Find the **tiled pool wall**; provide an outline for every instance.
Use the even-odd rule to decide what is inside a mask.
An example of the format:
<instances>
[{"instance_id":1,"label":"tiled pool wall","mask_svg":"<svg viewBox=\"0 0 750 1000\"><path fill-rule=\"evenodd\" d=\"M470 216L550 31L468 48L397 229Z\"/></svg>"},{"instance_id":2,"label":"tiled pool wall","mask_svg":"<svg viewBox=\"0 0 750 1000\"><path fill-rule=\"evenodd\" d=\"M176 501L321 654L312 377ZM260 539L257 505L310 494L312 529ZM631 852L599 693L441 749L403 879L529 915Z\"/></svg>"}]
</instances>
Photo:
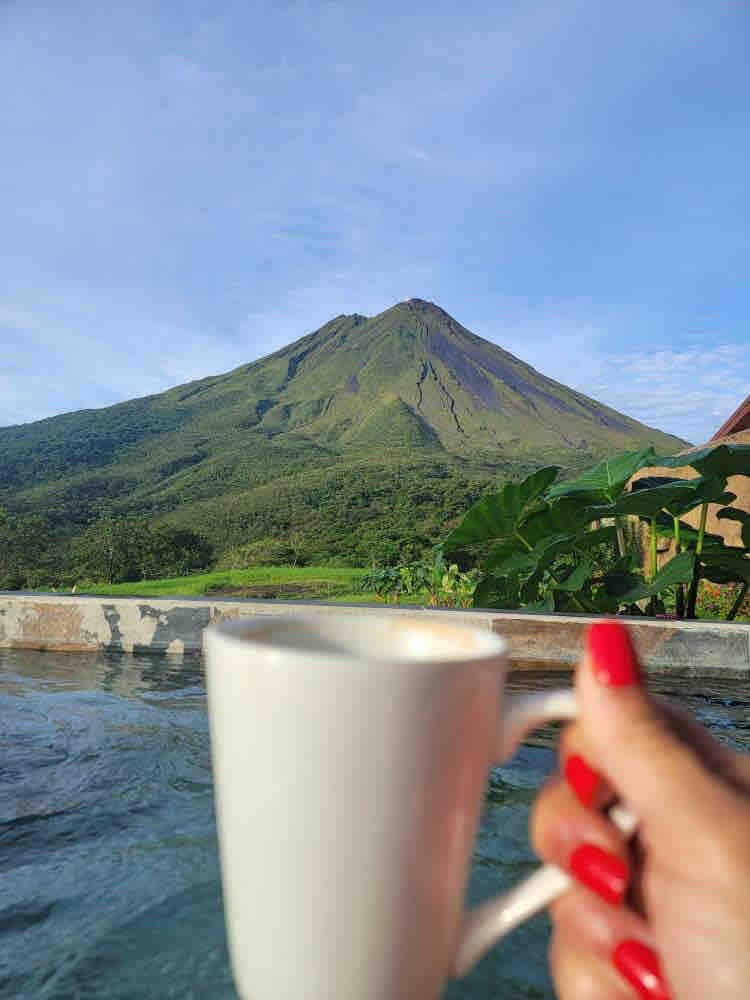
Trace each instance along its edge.
<instances>
[{"instance_id":1,"label":"tiled pool wall","mask_svg":"<svg viewBox=\"0 0 750 1000\"><path fill-rule=\"evenodd\" d=\"M204 628L220 620L284 614L341 615L382 613L383 605L347 605L316 602L193 598L113 598L89 596L0 592L0 647L64 651L108 650L161 654L199 653L202 649ZM625 619L632 629L636 645L647 670L685 676L733 675L750 678L750 624L689 621ZM387 613L463 622L504 635L509 640L511 657L518 667L571 669L579 655L589 617L551 614L527 614L487 610L457 610L390 606Z\"/></svg>"}]
</instances>

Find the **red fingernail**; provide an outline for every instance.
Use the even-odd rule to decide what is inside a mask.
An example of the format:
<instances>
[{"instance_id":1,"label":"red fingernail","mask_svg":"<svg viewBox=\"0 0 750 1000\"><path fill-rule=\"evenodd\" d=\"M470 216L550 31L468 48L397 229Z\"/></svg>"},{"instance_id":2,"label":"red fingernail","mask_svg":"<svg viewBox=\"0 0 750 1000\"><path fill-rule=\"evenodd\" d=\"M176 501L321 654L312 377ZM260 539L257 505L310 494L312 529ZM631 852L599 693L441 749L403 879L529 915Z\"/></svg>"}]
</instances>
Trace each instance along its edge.
<instances>
[{"instance_id":1,"label":"red fingernail","mask_svg":"<svg viewBox=\"0 0 750 1000\"><path fill-rule=\"evenodd\" d=\"M566 759L564 767L564 776L579 800L585 806L590 806L593 800L596 789L600 779L600 775L588 765L580 755L571 755Z\"/></svg>"},{"instance_id":2,"label":"red fingernail","mask_svg":"<svg viewBox=\"0 0 750 1000\"><path fill-rule=\"evenodd\" d=\"M624 940L616 947L612 954L612 962L623 977L644 1000L670 1000L670 996L663 978L658 958L655 952L637 940Z\"/></svg>"},{"instance_id":3,"label":"red fingernail","mask_svg":"<svg viewBox=\"0 0 750 1000\"><path fill-rule=\"evenodd\" d=\"M618 904L622 902L627 887L629 871L627 865L618 857L593 844L583 844L575 850L571 856L569 866L571 873L583 884L609 903Z\"/></svg>"},{"instance_id":4,"label":"red fingernail","mask_svg":"<svg viewBox=\"0 0 750 1000\"><path fill-rule=\"evenodd\" d=\"M603 621L591 625L587 634L587 648L595 675L601 683L611 686L622 686L641 683L641 674L628 631L622 624L612 621Z\"/></svg>"}]
</instances>

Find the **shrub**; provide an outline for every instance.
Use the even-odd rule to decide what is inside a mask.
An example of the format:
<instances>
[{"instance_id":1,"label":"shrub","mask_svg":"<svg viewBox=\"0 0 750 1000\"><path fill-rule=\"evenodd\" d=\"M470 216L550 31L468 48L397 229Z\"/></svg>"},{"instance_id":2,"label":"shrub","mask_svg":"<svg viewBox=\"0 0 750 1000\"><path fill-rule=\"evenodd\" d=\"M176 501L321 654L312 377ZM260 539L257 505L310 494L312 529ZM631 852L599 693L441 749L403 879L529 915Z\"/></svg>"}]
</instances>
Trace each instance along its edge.
<instances>
[{"instance_id":1,"label":"shrub","mask_svg":"<svg viewBox=\"0 0 750 1000\"><path fill-rule=\"evenodd\" d=\"M699 473L695 479L641 478L627 491L635 471L650 466L685 467L685 455L657 459L653 448L622 454L597 465L572 482L555 483L558 467L542 468L519 483L511 482L478 500L442 544L445 551L473 555L483 576L472 597L475 606L537 610L643 614L659 614L673 597L677 617L694 618L700 580L716 584L737 583L742 587L724 617L733 618L738 612L750 581L750 513L729 506L737 497L725 490L729 476L750 475L750 445L720 444L690 453L689 464ZM741 522L744 548L726 546L722 537L705 533L708 505L722 505L717 517ZM625 531L626 518L636 518L648 525L648 570L643 573L639 549L639 532ZM676 555L658 570L657 541L660 534L675 542ZM698 530L681 519L693 509L701 510Z\"/></svg>"}]
</instances>

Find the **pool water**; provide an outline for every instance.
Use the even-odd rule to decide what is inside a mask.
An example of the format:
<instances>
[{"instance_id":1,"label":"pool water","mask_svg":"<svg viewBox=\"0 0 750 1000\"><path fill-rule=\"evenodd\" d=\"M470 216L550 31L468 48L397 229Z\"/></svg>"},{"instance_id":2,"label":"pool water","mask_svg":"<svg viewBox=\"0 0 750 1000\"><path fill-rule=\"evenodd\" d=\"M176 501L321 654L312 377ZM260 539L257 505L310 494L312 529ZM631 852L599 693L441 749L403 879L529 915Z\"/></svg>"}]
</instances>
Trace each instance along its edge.
<instances>
[{"instance_id":1,"label":"pool water","mask_svg":"<svg viewBox=\"0 0 750 1000\"><path fill-rule=\"evenodd\" d=\"M171 659L117 654L58 654L0 650L0 998L234 998L222 914L202 664L198 658ZM488 897L531 871L536 863L526 835L530 804L541 782L555 768L552 731L546 731L490 777L487 803L474 857L469 893L473 902ZM555 997L546 969L547 920L543 915L521 928L488 955L469 977L447 989L449 1000L476 1000ZM726 743L750 750L750 684L735 680L664 680L655 681L656 688L681 700ZM524 673L512 677L513 688L536 688L561 683L560 673Z\"/></svg>"}]
</instances>

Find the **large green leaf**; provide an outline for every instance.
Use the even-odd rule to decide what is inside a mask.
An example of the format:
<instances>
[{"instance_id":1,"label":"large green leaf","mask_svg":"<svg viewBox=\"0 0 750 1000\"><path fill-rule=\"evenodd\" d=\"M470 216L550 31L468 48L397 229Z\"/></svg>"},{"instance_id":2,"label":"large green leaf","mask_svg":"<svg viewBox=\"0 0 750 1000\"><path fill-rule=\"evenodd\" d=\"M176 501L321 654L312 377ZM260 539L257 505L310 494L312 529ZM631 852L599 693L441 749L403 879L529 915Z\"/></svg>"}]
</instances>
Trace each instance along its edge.
<instances>
[{"instance_id":1,"label":"large green leaf","mask_svg":"<svg viewBox=\"0 0 750 1000\"><path fill-rule=\"evenodd\" d=\"M654 449L650 447L638 451L626 453L604 461L581 475L578 479L569 483L561 483L551 488L547 495L550 499L558 497L571 496L585 497L591 503L613 503L619 496L634 473L644 466L651 464L656 455Z\"/></svg>"},{"instance_id":2,"label":"large green leaf","mask_svg":"<svg viewBox=\"0 0 750 1000\"><path fill-rule=\"evenodd\" d=\"M517 552L527 554L527 549L519 543L518 538L506 538L492 546L482 564L485 571L492 571L494 567L499 565L510 556Z\"/></svg>"},{"instance_id":3,"label":"large green leaf","mask_svg":"<svg viewBox=\"0 0 750 1000\"><path fill-rule=\"evenodd\" d=\"M619 598L631 592L635 588L643 583L643 577L627 569L609 571L601 580L604 591L612 597Z\"/></svg>"},{"instance_id":4,"label":"large green leaf","mask_svg":"<svg viewBox=\"0 0 750 1000\"><path fill-rule=\"evenodd\" d=\"M720 519L729 519L742 523L741 535L743 544L746 549L750 549L750 513L740 509L731 507L725 507L718 512L717 517Z\"/></svg>"},{"instance_id":5,"label":"large green leaf","mask_svg":"<svg viewBox=\"0 0 750 1000\"><path fill-rule=\"evenodd\" d=\"M688 583L692 579L695 562L695 555L691 552L682 552L669 561L654 577L649 583L638 584L630 590L620 595L619 599L621 604L633 603L642 599L655 596L670 587L680 583Z\"/></svg>"},{"instance_id":6,"label":"large green leaf","mask_svg":"<svg viewBox=\"0 0 750 1000\"><path fill-rule=\"evenodd\" d=\"M666 508L671 515L680 517L704 503L719 504L731 504L736 498L736 494L727 491L718 485L724 481L707 479L705 488L697 491L697 496L698 504L691 503L690 506L681 507L678 499L674 504Z\"/></svg>"},{"instance_id":7,"label":"large green leaf","mask_svg":"<svg viewBox=\"0 0 750 1000\"><path fill-rule=\"evenodd\" d=\"M518 609L521 605L518 599L517 587L515 588L508 582L488 577L479 582L474 592L472 601L474 608L491 608Z\"/></svg>"},{"instance_id":8,"label":"large green leaf","mask_svg":"<svg viewBox=\"0 0 750 1000\"><path fill-rule=\"evenodd\" d=\"M599 585L592 596L592 600L596 607L603 612L616 612L620 604L620 597L643 583L643 577L639 569L639 560L638 553L633 548L623 556L614 561L605 574L597 581Z\"/></svg>"},{"instance_id":9,"label":"large green leaf","mask_svg":"<svg viewBox=\"0 0 750 1000\"><path fill-rule=\"evenodd\" d=\"M643 580L640 568L640 559L637 551L633 549L618 558L609 566L599 582L604 589L611 594L618 595L626 593Z\"/></svg>"},{"instance_id":10,"label":"large green leaf","mask_svg":"<svg viewBox=\"0 0 750 1000\"><path fill-rule=\"evenodd\" d=\"M679 505L684 505L686 498L694 498L696 492L695 481L687 480L677 480L649 488L634 489L630 492L622 494L614 504L607 507L592 507L590 513L596 512L601 517L616 515L633 515L651 518L663 509L667 509L675 502Z\"/></svg>"},{"instance_id":11,"label":"large green leaf","mask_svg":"<svg viewBox=\"0 0 750 1000\"><path fill-rule=\"evenodd\" d=\"M723 550L712 550L701 554L701 576L717 583L742 582L750 582L750 558L739 549L726 546Z\"/></svg>"},{"instance_id":12,"label":"large green leaf","mask_svg":"<svg viewBox=\"0 0 750 1000\"><path fill-rule=\"evenodd\" d=\"M660 459L652 464L670 468L692 467L705 476L721 478L728 478L734 475L743 475L750 476L750 445L736 444L719 444L717 445L708 445L695 451Z\"/></svg>"},{"instance_id":13,"label":"large green leaf","mask_svg":"<svg viewBox=\"0 0 750 1000\"><path fill-rule=\"evenodd\" d=\"M526 544L535 543L531 551L518 547L518 541L499 543L492 548L484 564L486 570L497 576L509 576L515 573L533 573L549 565L560 552L566 549L582 552L589 550L596 545L615 541L615 527L609 526L592 530L584 530L586 518L576 501L560 501L533 515L518 531ZM560 527L568 527L568 531L555 531Z\"/></svg>"},{"instance_id":14,"label":"large green leaf","mask_svg":"<svg viewBox=\"0 0 750 1000\"><path fill-rule=\"evenodd\" d=\"M532 548L551 535L566 534L577 534L584 531L591 518L586 507L576 498L566 496L530 513L516 534L523 544Z\"/></svg>"},{"instance_id":15,"label":"large green leaf","mask_svg":"<svg viewBox=\"0 0 750 1000\"><path fill-rule=\"evenodd\" d=\"M633 493L649 489L663 490L663 495L667 499L671 485L688 484L691 489L676 490L673 498L663 503L663 507L672 517L681 517L696 507L704 503L730 503L736 499L735 495L725 491L726 479L722 477L702 476L689 480L683 480L675 478L653 477L643 477L633 484ZM653 516L644 513L640 516Z\"/></svg>"},{"instance_id":16,"label":"large green leaf","mask_svg":"<svg viewBox=\"0 0 750 1000\"><path fill-rule=\"evenodd\" d=\"M449 535L443 544L445 550L450 551L464 545L514 538L520 525L535 511L546 505L539 503L539 498L554 480L558 472L558 467L547 467L538 471L519 483L509 483L497 492L484 496L467 512L462 521Z\"/></svg>"},{"instance_id":17,"label":"large green leaf","mask_svg":"<svg viewBox=\"0 0 750 1000\"><path fill-rule=\"evenodd\" d=\"M560 550L569 545L574 539L574 535L564 534L555 534L543 539L530 551L522 550L516 550L496 565L491 567L492 574L499 577L507 577L517 574L535 573L543 565L549 564ZM488 569L491 565L489 559Z\"/></svg>"}]
</instances>

